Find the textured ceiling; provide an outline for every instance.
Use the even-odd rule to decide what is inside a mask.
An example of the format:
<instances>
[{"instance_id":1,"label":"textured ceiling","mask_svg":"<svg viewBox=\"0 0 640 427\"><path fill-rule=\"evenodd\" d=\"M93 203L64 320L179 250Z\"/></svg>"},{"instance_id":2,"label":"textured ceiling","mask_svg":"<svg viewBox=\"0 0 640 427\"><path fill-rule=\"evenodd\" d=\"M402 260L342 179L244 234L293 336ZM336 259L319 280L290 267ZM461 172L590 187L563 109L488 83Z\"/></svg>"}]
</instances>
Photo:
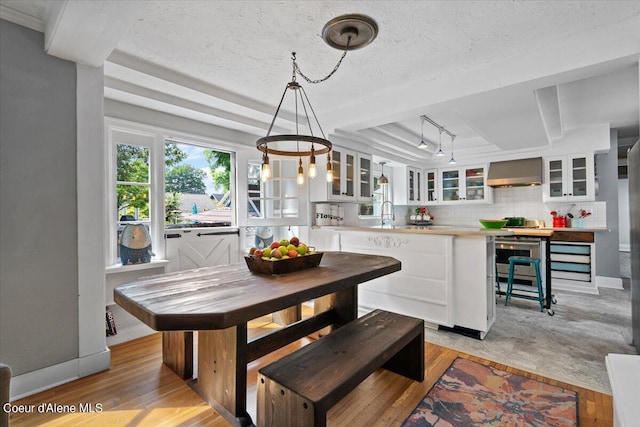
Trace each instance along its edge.
<instances>
[{"instance_id":1,"label":"textured ceiling","mask_svg":"<svg viewBox=\"0 0 640 427\"><path fill-rule=\"evenodd\" d=\"M298 78L308 93L320 121L334 143L370 150L379 160L427 162L437 148L438 132L431 124L424 127L424 137L432 146L427 152L416 148L422 129L420 115L427 115L457 135L456 142L461 158L550 146L554 134L542 120L542 114L549 114L558 131L605 123L619 129L622 136L638 137L638 56L640 52L640 1L132 1L0 0L0 16L8 20L22 12L29 27L45 32L55 44L57 55L75 60L83 55L63 50L78 50L59 35L91 41L91 49L112 52L104 64L106 98L194 119L248 134L247 140L264 135L286 84L292 77L290 53L295 51L301 70L311 78L321 78L331 71L342 53L326 45L319 35L325 22L346 13L363 13L377 20L379 37L364 49L349 52L337 73L323 84L311 85ZM285 103L282 118L276 122L277 132L292 128L293 105ZM115 36L107 31L124 20L132 23L127 31ZM547 96L542 104L536 96Z\"/></svg>"}]
</instances>

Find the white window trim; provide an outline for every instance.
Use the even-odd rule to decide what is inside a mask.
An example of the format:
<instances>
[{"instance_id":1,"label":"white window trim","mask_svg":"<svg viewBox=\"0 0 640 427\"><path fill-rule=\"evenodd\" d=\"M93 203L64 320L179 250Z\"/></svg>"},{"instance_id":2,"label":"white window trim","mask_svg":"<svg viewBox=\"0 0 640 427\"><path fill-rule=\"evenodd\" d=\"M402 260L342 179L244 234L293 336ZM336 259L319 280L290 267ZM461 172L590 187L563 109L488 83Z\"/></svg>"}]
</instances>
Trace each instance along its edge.
<instances>
[{"instance_id":1,"label":"white window trim","mask_svg":"<svg viewBox=\"0 0 640 427\"><path fill-rule=\"evenodd\" d=\"M115 238L116 232L117 215L115 203L116 185L116 144L121 143L143 146L150 149L150 231L152 242L153 260L166 260L165 244L164 203L164 176L165 172L164 161L164 144L166 140L173 140L208 148L230 152L232 156L231 165L231 187L235 193L231 203L231 208L236 215L232 216L232 227L237 227L238 185L236 168L237 158L237 151L246 147L240 144L236 144L156 127L120 119L105 117L104 133L105 169L106 173L104 185L107 202L105 206L105 224L103 230L105 237L105 265L108 269L118 265L117 256L117 243ZM114 140L115 133L126 137Z\"/></svg>"}]
</instances>

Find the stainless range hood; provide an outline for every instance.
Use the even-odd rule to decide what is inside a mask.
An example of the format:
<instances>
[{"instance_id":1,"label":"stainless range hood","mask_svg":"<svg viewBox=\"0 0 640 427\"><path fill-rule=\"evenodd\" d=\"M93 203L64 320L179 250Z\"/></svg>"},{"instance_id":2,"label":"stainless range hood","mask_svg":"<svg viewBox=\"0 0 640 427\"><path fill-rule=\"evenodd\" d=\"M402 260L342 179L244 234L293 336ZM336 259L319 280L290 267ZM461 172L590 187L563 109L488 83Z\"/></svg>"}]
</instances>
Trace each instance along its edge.
<instances>
[{"instance_id":1,"label":"stainless range hood","mask_svg":"<svg viewBox=\"0 0 640 427\"><path fill-rule=\"evenodd\" d=\"M515 160L498 162L492 162L489 167L488 174L487 185L494 187L527 186L534 185L541 185L543 169L542 164L542 157L532 158Z\"/></svg>"}]
</instances>

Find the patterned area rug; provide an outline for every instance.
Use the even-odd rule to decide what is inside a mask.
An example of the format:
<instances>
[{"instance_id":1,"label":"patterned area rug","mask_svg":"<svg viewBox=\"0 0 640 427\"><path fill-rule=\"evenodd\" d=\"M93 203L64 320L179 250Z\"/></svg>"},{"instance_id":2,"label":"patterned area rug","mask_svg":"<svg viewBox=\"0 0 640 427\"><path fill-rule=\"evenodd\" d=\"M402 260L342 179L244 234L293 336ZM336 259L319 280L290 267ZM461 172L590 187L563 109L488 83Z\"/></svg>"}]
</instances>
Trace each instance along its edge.
<instances>
[{"instance_id":1,"label":"patterned area rug","mask_svg":"<svg viewBox=\"0 0 640 427\"><path fill-rule=\"evenodd\" d=\"M577 426L577 394L573 391L550 385L515 374L509 373L462 358L457 358L426 395L403 425L408 427L423 426L445 427L452 426Z\"/></svg>"}]
</instances>

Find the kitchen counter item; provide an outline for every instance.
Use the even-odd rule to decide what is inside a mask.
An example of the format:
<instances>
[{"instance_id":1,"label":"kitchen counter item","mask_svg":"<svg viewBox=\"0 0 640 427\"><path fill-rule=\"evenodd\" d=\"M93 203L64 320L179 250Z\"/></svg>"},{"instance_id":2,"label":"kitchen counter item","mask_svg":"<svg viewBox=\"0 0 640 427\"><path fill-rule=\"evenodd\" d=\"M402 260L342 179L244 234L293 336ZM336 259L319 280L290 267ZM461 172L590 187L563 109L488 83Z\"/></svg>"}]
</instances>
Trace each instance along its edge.
<instances>
[{"instance_id":1,"label":"kitchen counter item","mask_svg":"<svg viewBox=\"0 0 640 427\"><path fill-rule=\"evenodd\" d=\"M525 218L523 217L505 217L504 219L508 220L507 221L506 226L509 227L524 227L525 225Z\"/></svg>"},{"instance_id":2,"label":"kitchen counter item","mask_svg":"<svg viewBox=\"0 0 640 427\"><path fill-rule=\"evenodd\" d=\"M499 220L485 219L480 219L479 221L485 229L500 229L504 227L507 223L508 219ZM523 223L524 225L524 220Z\"/></svg>"}]
</instances>

